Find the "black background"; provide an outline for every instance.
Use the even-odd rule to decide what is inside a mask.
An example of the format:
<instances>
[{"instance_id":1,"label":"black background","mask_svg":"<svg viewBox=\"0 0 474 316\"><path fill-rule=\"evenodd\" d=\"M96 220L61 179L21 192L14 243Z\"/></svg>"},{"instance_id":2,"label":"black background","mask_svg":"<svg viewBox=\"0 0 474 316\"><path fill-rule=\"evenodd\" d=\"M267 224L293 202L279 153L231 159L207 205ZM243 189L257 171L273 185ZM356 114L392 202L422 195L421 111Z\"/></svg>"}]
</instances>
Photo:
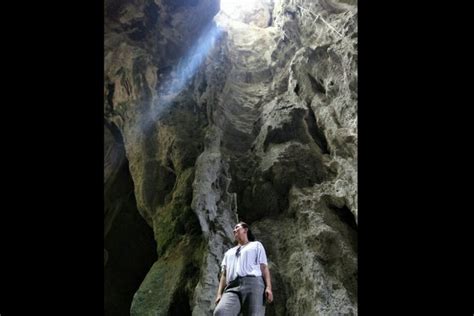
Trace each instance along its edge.
<instances>
[{"instance_id":1,"label":"black background","mask_svg":"<svg viewBox=\"0 0 474 316\"><path fill-rule=\"evenodd\" d=\"M472 169L469 108L474 104L470 98L472 66L469 37L461 32L468 29L461 10L431 3L429 7L416 7L406 4L359 1L359 315L427 313L457 315L473 315L471 257L472 249ZM102 1L88 3L20 3L13 7L5 7L2 23L2 147L1 241L0 312L2 316L44 313L50 315L80 314L89 315L103 314L103 5Z\"/></svg>"}]
</instances>

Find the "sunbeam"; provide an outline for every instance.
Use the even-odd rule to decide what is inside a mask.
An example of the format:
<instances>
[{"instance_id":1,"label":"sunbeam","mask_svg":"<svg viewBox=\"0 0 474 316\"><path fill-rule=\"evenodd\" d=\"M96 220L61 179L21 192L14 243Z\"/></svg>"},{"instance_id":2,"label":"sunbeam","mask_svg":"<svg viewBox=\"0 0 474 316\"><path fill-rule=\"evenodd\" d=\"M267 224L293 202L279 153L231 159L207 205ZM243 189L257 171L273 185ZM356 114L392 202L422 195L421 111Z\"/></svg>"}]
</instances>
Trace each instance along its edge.
<instances>
[{"instance_id":1,"label":"sunbeam","mask_svg":"<svg viewBox=\"0 0 474 316\"><path fill-rule=\"evenodd\" d=\"M211 49L221 33L221 31L214 23L210 23L205 29L194 45L189 51L186 56L182 58L170 73L164 79L162 84L158 89L158 94L157 101L152 107L152 114L151 121L156 121L164 110L165 110L171 105L173 101L191 80Z\"/></svg>"}]
</instances>

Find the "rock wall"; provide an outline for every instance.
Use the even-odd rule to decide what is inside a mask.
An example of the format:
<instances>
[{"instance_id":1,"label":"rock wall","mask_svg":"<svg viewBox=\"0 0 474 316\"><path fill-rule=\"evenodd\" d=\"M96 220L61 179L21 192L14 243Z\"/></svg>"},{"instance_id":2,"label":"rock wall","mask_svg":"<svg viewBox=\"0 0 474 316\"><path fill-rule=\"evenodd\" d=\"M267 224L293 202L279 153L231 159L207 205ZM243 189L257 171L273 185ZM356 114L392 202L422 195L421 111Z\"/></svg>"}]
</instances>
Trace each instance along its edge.
<instances>
[{"instance_id":1,"label":"rock wall","mask_svg":"<svg viewBox=\"0 0 474 316\"><path fill-rule=\"evenodd\" d=\"M275 302L267 307L267 315L310 315L357 314L357 5L354 1L264 0L234 16L220 11L218 0L149 1L145 0L105 0L105 58L104 115L106 122L120 133L133 186L136 212L153 232L157 257L131 299L130 315L212 315L220 262L226 249L233 245L232 227L239 219L249 223L266 248L273 282ZM119 164L107 164L106 175L119 171ZM110 227L118 224L113 220L107 220Z\"/></svg>"},{"instance_id":2,"label":"rock wall","mask_svg":"<svg viewBox=\"0 0 474 316\"><path fill-rule=\"evenodd\" d=\"M130 175L122 139L119 131L108 124L104 124L104 198L105 204L104 217L104 310L106 315L128 315L134 293L138 290L142 281L157 258L153 231L138 212L133 192L133 183Z\"/></svg>"}]
</instances>

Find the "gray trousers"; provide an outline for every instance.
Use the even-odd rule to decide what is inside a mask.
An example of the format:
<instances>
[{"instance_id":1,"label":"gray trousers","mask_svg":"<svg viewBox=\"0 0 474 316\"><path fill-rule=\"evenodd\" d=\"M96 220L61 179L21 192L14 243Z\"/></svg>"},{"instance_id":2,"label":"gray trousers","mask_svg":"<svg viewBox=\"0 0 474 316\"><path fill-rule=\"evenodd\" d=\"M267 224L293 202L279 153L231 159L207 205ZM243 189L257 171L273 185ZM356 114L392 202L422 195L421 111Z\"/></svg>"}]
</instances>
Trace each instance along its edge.
<instances>
[{"instance_id":1,"label":"gray trousers","mask_svg":"<svg viewBox=\"0 0 474 316\"><path fill-rule=\"evenodd\" d=\"M241 312L246 316L265 316L264 293L265 285L262 277L244 277L234 282L233 282L226 287L222 296L214 311L214 316L237 316Z\"/></svg>"}]
</instances>

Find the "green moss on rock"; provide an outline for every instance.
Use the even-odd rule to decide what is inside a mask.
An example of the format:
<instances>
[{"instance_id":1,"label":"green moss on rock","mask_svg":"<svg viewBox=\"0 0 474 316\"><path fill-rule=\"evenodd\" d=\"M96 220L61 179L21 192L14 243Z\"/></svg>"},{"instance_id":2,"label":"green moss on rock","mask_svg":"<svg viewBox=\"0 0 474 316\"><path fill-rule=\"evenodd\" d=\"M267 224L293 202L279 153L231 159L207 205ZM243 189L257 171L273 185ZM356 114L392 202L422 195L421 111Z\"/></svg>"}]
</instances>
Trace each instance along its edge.
<instances>
[{"instance_id":1,"label":"green moss on rock","mask_svg":"<svg viewBox=\"0 0 474 316\"><path fill-rule=\"evenodd\" d=\"M159 208L153 219L153 226L159 259L153 266L138 290L134 296L131 309L131 315L191 315L191 302L200 274L200 268L206 249L204 241L201 233L199 221L190 206L192 195L192 183L194 179L194 167L190 167L181 172L177 177L171 200L169 203Z\"/></svg>"}]
</instances>

